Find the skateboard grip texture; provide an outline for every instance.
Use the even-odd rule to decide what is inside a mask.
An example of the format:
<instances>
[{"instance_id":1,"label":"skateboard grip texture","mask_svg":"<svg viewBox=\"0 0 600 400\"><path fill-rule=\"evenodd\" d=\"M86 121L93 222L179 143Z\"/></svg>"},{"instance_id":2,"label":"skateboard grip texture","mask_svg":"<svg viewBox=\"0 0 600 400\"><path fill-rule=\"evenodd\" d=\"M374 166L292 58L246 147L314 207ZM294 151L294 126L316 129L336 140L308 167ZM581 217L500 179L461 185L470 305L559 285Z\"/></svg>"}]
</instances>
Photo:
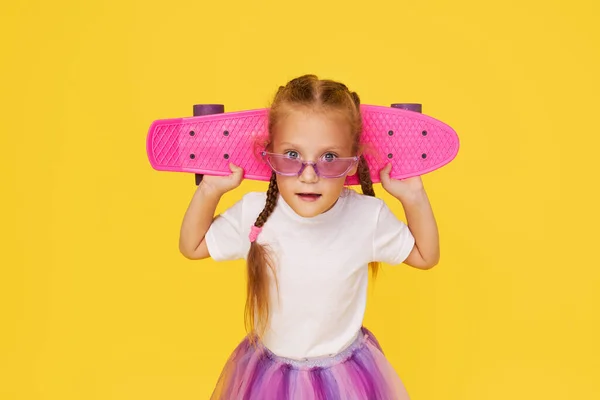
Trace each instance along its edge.
<instances>
[{"instance_id":1,"label":"skateboard grip texture","mask_svg":"<svg viewBox=\"0 0 600 400\"><path fill-rule=\"evenodd\" d=\"M152 167L157 170L219 175L230 175L229 162L244 168L246 179L269 181L272 172L259 155L266 142L268 109L254 110L183 118L158 120L152 123L147 138L147 153ZM430 172L450 162L458 153L459 141L455 131L444 123L426 115L402 109L378 106L362 105L363 131L361 139L365 156L374 183L380 182L379 172L388 162L392 163L391 178L402 179ZM347 177L346 184L353 185L360 184L355 175Z\"/></svg>"}]
</instances>

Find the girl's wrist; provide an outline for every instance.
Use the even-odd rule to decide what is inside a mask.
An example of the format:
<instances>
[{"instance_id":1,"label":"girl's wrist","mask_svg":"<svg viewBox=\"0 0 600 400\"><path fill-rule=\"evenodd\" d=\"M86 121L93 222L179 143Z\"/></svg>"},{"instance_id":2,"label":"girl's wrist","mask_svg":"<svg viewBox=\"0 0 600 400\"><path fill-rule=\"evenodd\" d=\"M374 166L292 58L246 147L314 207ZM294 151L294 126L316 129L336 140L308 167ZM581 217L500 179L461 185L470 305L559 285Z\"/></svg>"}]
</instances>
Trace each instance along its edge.
<instances>
[{"instance_id":1,"label":"girl's wrist","mask_svg":"<svg viewBox=\"0 0 600 400\"><path fill-rule=\"evenodd\" d=\"M201 181L196 191L206 197L212 197L210 198L220 199L225 193L204 182L205 181Z\"/></svg>"},{"instance_id":2,"label":"girl's wrist","mask_svg":"<svg viewBox=\"0 0 600 400\"><path fill-rule=\"evenodd\" d=\"M425 189L419 189L421 190L396 198L405 206L411 206L421 204L426 204L429 200Z\"/></svg>"}]
</instances>

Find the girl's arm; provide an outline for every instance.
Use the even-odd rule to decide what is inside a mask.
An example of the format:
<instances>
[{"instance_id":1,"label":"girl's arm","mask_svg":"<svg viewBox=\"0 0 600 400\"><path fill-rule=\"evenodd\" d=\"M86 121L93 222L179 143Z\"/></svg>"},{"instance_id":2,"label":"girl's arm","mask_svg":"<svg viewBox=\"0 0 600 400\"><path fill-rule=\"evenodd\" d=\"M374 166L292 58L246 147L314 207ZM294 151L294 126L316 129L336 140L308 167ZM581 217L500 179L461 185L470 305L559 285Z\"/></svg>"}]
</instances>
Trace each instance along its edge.
<instances>
[{"instance_id":1,"label":"girl's arm","mask_svg":"<svg viewBox=\"0 0 600 400\"><path fill-rule=\"evenodd\" d=\"M427 195L420 177L414 177L404 180L399 180L391 179L389 175L391 168L391 163L381 171L381 181L384 188L387 191L402 203L407 220L407 224L415 240L415 246L407 258L403 263L421 269L429 269L434 267L439 261L440 257L439 234L435 218Z\"/></svg>"},{"instance_id":2,"label":"girl's arm","mask_svg":"<svg viewBox=\"0 0 600 400\"><path fill-rule=\"evenodd\" d=\"M188 259L203 259L210 256L205 240L205 236L211 225L218 204L223 194L239 186L243 178L243 170L233 164L229 166L233 174L223 177L205 176L196 190L184 216L180 232L179 245L180 252Z\"/></svg>"},{"instance_id":3,"label":"girl's arm","mask_svg":"<svg viewBox=\"0 0 600 400\"><path fill-rule=\"evenodd\" d=\"M422 190L410 199L401 200L407 220L408 226L415 239L415 246L407 258L404 263L417 268L424 269L429 269L434 267L439 261L440 257L439 234L435 218L425 190Z\"/></svg>"},{"instance_id":4,"label":"girl's arm","mask_svg":"<svg viewBox=\"0 0 600 400\"><path fill-rule=\"evenodd\" d=\"M222 195L208 188L201 182L194 194L192 199L184 216L180 232L179 245L179 250L186 258L195 260L206 258L210 256L206 245L205 236L213 220L216 209Z\"/></svg>"}]
</instances>

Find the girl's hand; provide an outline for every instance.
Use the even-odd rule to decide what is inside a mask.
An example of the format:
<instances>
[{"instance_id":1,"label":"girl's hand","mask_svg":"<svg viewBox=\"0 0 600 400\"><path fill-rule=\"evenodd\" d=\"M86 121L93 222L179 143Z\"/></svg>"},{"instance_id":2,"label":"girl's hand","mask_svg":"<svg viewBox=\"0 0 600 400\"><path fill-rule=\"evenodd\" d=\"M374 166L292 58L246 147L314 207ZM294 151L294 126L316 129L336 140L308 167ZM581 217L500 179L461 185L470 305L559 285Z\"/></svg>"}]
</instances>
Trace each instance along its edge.
<instances>
[{"instance_id":1,"label":"girl's hand","mask_svg":"<svg viewBox=\"0 0 600 400\"><path fill-rule=\"evenodd\" d=\"M403 203L408 202L416 201L421 198L424 192L424 186L421 177L417 176L401 180L392 179L390 176L391 168L391 164L387 164L380 172L381 183L385 190Z\"/></svg>"},{"instance_id":2,"label":"girl's hand","mask_svg":"<svg viewBox=\"0 0 600 400\"><path fill-rule=\"evenodd\" d=\"M228 166L233 173L227 176L220 176L204 175L200 185L199 189L205 190L214 195L220 196L238 187L241 183L243 179L244 173L243 169L231 163Z\"/></svg>"}]
</instances>

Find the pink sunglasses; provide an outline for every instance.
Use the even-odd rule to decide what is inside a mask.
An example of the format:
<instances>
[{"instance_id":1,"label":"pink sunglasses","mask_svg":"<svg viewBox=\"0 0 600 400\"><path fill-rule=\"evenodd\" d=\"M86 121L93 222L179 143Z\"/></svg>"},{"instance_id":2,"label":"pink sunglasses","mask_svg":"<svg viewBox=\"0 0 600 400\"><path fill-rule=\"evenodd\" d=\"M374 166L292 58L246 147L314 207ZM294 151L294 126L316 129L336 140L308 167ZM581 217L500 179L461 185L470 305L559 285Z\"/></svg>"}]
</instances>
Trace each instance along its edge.
<instances>
[{"instance_id":1,"label":"pink sunglasses","mask_svg":"<svg viewBox=\"0 0 600 400\"><path fill-rule=\"evenodd\" d=\"M319 177L328 178L338 178L343 176L349 172L356 164L360 160L358 156L344 158L320 159L316 162L304 161L298 158L282 154L271 153L264 151L261 154L273 171L278 174L285 176L300 176L308 164L311 165Z\"/></svg>"}]
</instances>

